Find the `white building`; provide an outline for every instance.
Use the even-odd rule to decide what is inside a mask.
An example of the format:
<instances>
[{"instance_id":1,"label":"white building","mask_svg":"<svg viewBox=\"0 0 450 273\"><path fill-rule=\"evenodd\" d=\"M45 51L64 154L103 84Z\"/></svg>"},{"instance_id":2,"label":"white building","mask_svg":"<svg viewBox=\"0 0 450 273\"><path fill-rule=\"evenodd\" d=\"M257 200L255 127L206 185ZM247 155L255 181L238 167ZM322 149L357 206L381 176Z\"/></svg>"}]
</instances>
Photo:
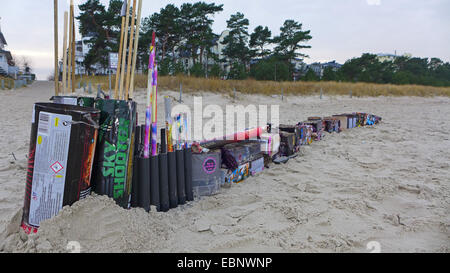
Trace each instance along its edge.
<instances>
[{"instance_id":1,"label":"white building","mask_svg":"<svg viewBox=\"0 0 450 273\"><path fill-rule=\"evenodd\" d=\"M7 43L5 38L1 30L1 25L0 27L0 75L5 76L12 76L16 77L19 71L18 67L16 67L10 51L6 50Z\"/></svg>"},{"instance_id":2,"label":"white building","mask_svg":"<svg viewBox=\"0 0 450 273\"><path fill-rule=\"evenodd\" d=\"M305 74L308 70L312 70L318 77L322 78L324 73L325 69L329 67L330 68L334 71L337 71L343 66L334 60L326 63L324 63L317 62L306 66L306 68L304 71Z\"/></svg>"},{"instance_id":3,"label":"white building","mask_svg":"<svg viewBox=\"0 0 450 273\"><path fill-rule=\"evenodd\" d=\"M219 37L211 41L210 52L218 57L219 60L224 59L223 51L226 46L222 44L225 38L225 37L229 35L229 30L226 30L221 33ZM191 52L187 51L181 51L176 48L174 49L177 53L177 58L181 59L185 70L189 70L194 64L194 60L191 56ZM204 50L202 58L199 57L201 53L199 48L198 50L196 62L198 63L202 59L202 63L205 67L213 65L217 63L213 58L208 58L207 50ZM220 63L222 70L229 72L228 64L224 63ZM186 43L186 40L180 42L183 44Z\"/></svg>"},{"instance_id":4,"label":"white building","mask_svg":"<svg viewBox=\"0 0 450 273\"><path fill-rule=\"evenodd\" d=\"M87 74L87 72L83 63L86 56L89 52L91 48L90 44L87 42L93 37L89 36L86 36L88 37L83 37L79 40L75 42L75 74L78 75L83 75ZM103 67L102 65L98 63L91 66L91 71L95 74L101 74L105 75L109 73L108 69ZM117 73L115 72L117 71L113 70L111 72L112 74ZM62 66L60 69L61 73L62 71Z\"/></svg>"}]
</instances>

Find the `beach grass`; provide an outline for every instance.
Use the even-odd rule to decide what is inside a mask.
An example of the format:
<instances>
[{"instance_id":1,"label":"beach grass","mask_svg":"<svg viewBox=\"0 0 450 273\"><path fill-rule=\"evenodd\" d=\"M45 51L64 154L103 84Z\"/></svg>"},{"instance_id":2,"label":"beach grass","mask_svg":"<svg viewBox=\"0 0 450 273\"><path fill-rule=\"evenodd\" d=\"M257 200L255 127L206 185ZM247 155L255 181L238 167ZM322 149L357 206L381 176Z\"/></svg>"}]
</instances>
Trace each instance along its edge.
<instances>
[{"instance_id":1,"label":"beach grass","mask_svg":"<svg viewBox=\"0 0 450 273\"><path fill-rule=\"evenodd\" d=\"M403 85L341 82L307 82L303 81L293 82L257 81L252 79L244 80L225 80L210 78L211 79L182 76L160 76L158 79L158 86L160 90L167 90L178 91L181 83L184 92L198 92L205 91L231 94L235 88L237 92L248 94L279 95L282 93L285 95L319 95L322 89L323 95L351 95L357 97L398 96L414 96L421 97L444 96L450 97L450 87L438 87L415 85ZM103 90L109 90L109 80L108 76L83 76L83 79L77 77L77 86L79 81L83 87L83 83L91 82L94 90L100 83ZM135 80L135 86L139 89L146 88L147 84L147 75L136 75ZM114 90L115 77L113 74L112 79L112 87Z\"/></svg>"},{"instance_id":2,"label":"beach grass","mask_svg":"<svg viewBox=\"0 0 450 273\"><path fill-rule=\"evenodd\" d=\"M6 90L15 88L14 87L14 81L13 79L1 76L0 77L0 90L2 90L1 81L4 81L4 89Z\"/></svg>"}]
</instances>

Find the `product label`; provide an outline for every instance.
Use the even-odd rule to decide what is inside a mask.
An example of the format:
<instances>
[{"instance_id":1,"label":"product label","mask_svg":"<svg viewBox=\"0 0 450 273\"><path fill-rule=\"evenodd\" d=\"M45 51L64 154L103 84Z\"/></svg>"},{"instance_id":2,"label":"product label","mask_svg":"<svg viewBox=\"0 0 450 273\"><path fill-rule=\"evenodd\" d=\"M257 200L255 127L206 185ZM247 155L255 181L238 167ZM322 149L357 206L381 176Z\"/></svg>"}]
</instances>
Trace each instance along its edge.
<instances>
[{"instance_id":1,"label":"product label","mask_svg":"<svg viewBox=\"0 0 450 273\"><path fill-rule=\"evenodd\" d=\"M229 171L225 178L225 182L228 183L238 183L249 177L249 171L250 165L251 164L247 163L240 166L235 170L233 171Z\"/></svg>"},{"instance_id":2,"label":"product label","mask_svg":"<svg viewBox=\"0 0 450 273\"><path fill-rule=\"evenodd\" d=\"M39 117L38 130L36 142L36 147L34 169L32 184L32 191L30 205L29 223L34 226L39 226L41 222L54 216L62 209L69 148L71 131L72 117L68 115L63 115L44 112L40 112Z\"/></svg>"},{"instance_id":3,"label":"product label","mask_svg":"<svg viewBox=\"0 0 450 273\"><path fill-rule=\"evenodd\" d=\"M123 197L126 188L127 176L127 167L129 148L129 129L130 121L125 119L121 118L119 124L118 143L117 147L105 140L104 159L102 173L104 177L111 177L114 179L113 186L113 195L114 199L117 199Z\"/></svg>"},{"instance_id":4,"label":"product label","mask_svg":"<svg viewBox=\"0 0 450 273\"><path fill-rule=\"evenodd\" d=\"M203 163L203 169L205 173L210 174L214 173L216 170L217 165L216 160L216 159L212 157L208 157Z\"/></svg>"},{"instance_id":5,"label":"product label","mask_svg":"<svg viewBox=\"0 0 450 273\"><path fill-rule=\"evenodd\" d=\"M61 104L72 105L77 106L78 104L78 99L76 98L72 98L66 97L61 99Z\"/></svg>"}]
</instances>

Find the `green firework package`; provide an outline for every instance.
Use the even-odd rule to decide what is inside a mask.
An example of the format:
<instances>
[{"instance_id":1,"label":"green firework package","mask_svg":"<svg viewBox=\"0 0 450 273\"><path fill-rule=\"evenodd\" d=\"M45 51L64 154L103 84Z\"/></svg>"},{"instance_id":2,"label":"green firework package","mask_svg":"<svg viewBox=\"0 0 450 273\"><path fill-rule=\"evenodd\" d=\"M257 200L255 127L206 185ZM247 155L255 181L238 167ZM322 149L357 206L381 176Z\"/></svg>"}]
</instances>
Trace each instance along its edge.
<instances>
[{"instance_id":1,"label":"green firework package","mask_svg":"<svg viewBox=\"0 0 450 273\"><path fill-rule=\"evenodd\" d=\"M35 103L33 110L30 144L22 223L22 227L27 233L36 232L42 221L52 218L65 206L70 205L90 194L91 190L91 176L98 132L100 112L92 108L50 103Z\"/></svg>"},{"instance_id":2,"label":"green firework package","mask_svg":"<svg viewBox=\"0 0 450 273\"><path fill-rule=\"evenodd\" d=\"M106 195L113 199L121 206L125 208L129 208L131 195L133 171L134 142L137 114L136 115L137 104L131 101L113 100L105 100L101 99L96 101L96 108L101 111L100 120L100 127L96 154L94 180L95 192L101 195Z\"/></svg>"}]
</instances>

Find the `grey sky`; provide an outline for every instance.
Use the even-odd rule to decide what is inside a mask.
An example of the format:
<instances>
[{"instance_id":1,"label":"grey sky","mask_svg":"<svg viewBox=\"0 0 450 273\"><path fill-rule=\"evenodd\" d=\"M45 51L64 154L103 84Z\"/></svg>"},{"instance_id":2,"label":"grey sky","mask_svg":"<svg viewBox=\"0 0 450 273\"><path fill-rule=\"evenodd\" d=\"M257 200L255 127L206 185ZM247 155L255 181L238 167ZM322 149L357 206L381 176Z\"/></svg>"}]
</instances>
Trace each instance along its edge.
<instances>
[{"instance_id":1,"label":"grey sky","mask_svg":"<svg viewBox=\"0 0 450 273\"><path fill-rule=\"evenodd\" d=\"M363 53L392 53L396 50L398 54L410 53L414 56L425 57L437 57L450 62L450 0L281 0L218 0L214 1L204 0L204 2L224 3L224 11L215 16L214 31L219 33L226 28L226 20L237 11L243 12L250 21L250 32L258 25L268 26L276 36L280 27L286 19L293 19L302 23L304 28L311 30L312 40L308 43L313 47L303 51L311 57L306 62L338 60L341 64L350 58L359 56ZM8 43L8 48L15 56L27 56L31 59L35 71L40 79L45 79L51 72L53 61L53 0L2 0L0 6L1 28ZM169 3L180 5L185 2L198 2L187 0L144 0L143 15L147 16L157 11ZM68 0L60 1L60 30L63 26L63 12L68 9ZM62 31L60 31L60 48L62 48ZM109 0L101 0L106 5ZM75 0L77 4L84 0Z\"/></svg>"}]
</instances>

